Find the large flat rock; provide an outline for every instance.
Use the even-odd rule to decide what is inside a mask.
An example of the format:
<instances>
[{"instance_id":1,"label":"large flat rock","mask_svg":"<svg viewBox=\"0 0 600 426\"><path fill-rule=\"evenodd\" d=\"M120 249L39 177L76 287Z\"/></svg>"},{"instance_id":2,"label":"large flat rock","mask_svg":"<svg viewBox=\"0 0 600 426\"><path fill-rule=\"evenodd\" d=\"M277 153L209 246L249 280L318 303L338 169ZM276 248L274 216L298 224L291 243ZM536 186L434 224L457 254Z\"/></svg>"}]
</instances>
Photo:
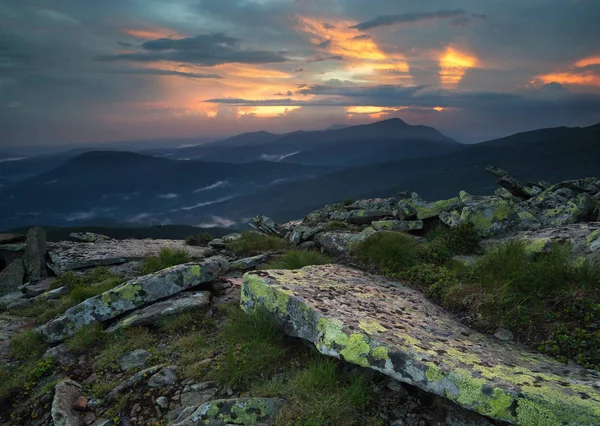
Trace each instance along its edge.
<instances>
[{"instance_id":1,"label":"large flat rock","mask_svg":"<svg viewBox=\"0 0 600 426\"><path fill-rule=\"evenodd\" d=\"M218 257L214 257L203 260L199 263L189 263L168 268L156 273L135 278L101 294L88 299L77 305L68 309L60 316L39 327L39 331L48 342L59 342L73 335L78 329L95 322L102 322L113 319L153 302L170 297L185 290L213 280L226 272L230 268L226 259Z\"/></svg>"},{"instance_id":2,"label":"large flat rock","mask_svg":"<svg viewBox=\"0 0 600 426\"><path fill-rule=\"evenodd\" d=\"M244 276L241 298L242 309L249 311L261 306L270 311L289 334L311 341L321 353L372 369L435 394L446 397L464 407L493 418L523 425L600 425L600 373L573 365L566 365L548 357L530 352L516 344L504 342L477 332L460 323L455 317L427 300L418 291L361 271L338 265L325 265L289 271L279 270L249 272Z\"/></svg>"},{"instance_id":3,"label":"large flat rock","mask_svg":"<svg viewBox=\"0 0 600 426\"><path fill-rule=\"evenodd\" d=\"M47 243L53 271L59 275L70 270L82 269L97 266L114 265L158 255L162 248L179 249L185 250L192 258L197 259L204 257L204 248L195 246L188 246L182 240L148 239L141 240L133 239L113 240L90 242L80 242L66 241Z\"/></svg>"}]
</instances>

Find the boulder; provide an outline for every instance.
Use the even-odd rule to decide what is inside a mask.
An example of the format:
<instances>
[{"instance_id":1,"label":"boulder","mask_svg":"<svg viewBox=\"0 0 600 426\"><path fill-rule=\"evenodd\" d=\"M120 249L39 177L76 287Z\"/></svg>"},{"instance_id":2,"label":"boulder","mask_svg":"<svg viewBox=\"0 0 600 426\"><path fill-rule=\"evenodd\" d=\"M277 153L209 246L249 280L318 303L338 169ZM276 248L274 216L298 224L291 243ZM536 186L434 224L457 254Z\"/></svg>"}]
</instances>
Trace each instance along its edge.
<instances>
[{"instance_id":1,"label":"boulder","mask_svg":"<svg viewBox=\"0 0 600 426\"><path fill-rule=\"evenodd\" d=\"M395 198L375 198L373 199L364 199L358 200L349 205L345 207L348 210L382 210L392 212L395 208L396 202Z\"/></svg>"},{"instance_id":2,"label":"boulder","mask_svg":"<svg viewBox=\"0 0 600 426\"><path fill-rule=\"evenodd\" d=\"M78 233L70 233L69 236L72 239L81 242L86 242L90 243L104 241L108 241L112 239L107 236L90 232L80 232Z\"/></svg>"},{"instance_id":3,"label":"boulder","mask_svg":"<svg viewBox=\"0 0 600 426\"><path fill-rule=\"evenodd\" d=\"M22 291L28 297L32 298L40 295L44 293L49 289L51 285L55 278L46 278L35 283L27 283L23 286Z\"/></svg>"},{"instance_id":4,"label":"boulder","mask_svg":"<svg viewBox=\"0 0 600 426\"><path fill-rule=\"evenodd\" d=\"M523 203L519 207L521 211L525 211L535 216L542 226L555 226L585 221L590 219L596 206L595 200L586 192L577 193L576 190L563 186L560 184L552 187L538 195Z\"/></svg>"},{"instance_id":5,"label":"boulder","mask_svg":"<svg viewBox=\"0 0 600 426\"><path fill-rule=\"evenodd\" d=\"M504 200L494 199L487 202L465 206L460 214L458 211L446 212L440 215L440 220L451 227L466 223L471 224L481 237L488 237L508 232L520 230L522 227L522 221L517 211L517 207L514 203Z\"/></svg>"},{"instance_id":6,"label":"boulder","mask_svg":"<svg viewBox=\"0 0 600 426\"><path fill-rule=\"evenodd\" d=\"M132 312L107 329L109 333L133 326L138 326L155 324L159 321L165 318L189 311L201 309L209 305L210 299L210 292L204 291L190 293L186 292L163 301L157 302Z\"/></svg>"},{"instance_id":7,"label":"boulder","mask_svg":"<svg viewBox=\"0 0 600 426\"><path fill-rule=\"evenodd\" d=\"M5 234L0 234L0 245L8 244L13 243L17 243L25 241L26 237L24 234L10 233L3 233Z\"/></svg>"},{"instance_id":8,"label":"boulder","mask_svg":"<svg viewBox=\"0 0 600 426\"><path fill-rule=\"evenodd\" d=\"M122 356L119 363L121 370L126 371L132 370L138 368L145 366L149 359L153 356L151 352L143 349L136 349Z\"/></svg>"},{"instance_id":9,"label":"boulder","mask_svg":"<svg viewBox=\"0 0 600 426\"><path fill-rule=\"evenodd\" d=\"M175 371L177 367L175 366L168 366L170 367L165 367L151 376L148 382L148 386L153 387L162 387L174 385L178 379Z\"/></svg>"},{"instance_id":10,"label":"boulder","mask_svg":"<svg viewBox=\"0 0 600 426\"><path fill-rule=\"evenodd\" d=\"M195 426L200 424L204 424L212 426L223 426L231 424L250 426L264 424L274 424L274 418L283 406L284 401L280 399L262 398L238 398L236 399L230 399L214 400L195 407L189 407L182 411L178 418L169 425L174 426Z\"/></svg>"},{"instance_id":11,"label":"boulder","mask_svg":"<svg viewBox=\"0 0 600 426\"><path fill-rule=\"evenodd\" d=\"M419 197L417 193L412 193L411 198L407 200L400 201L398 207L400 212L405 220L414 216L419 220L432 219L437 218L442 213L462 208L463 203L459 197L443 200L431 202L426 201Z\"/></svg>"},{"instance_id":12,"label":"boulder","mask_svg":"<svg viewBox=\"0 0 600 426\"><path fill-rule=\"evenodd\" d=\"M585 369L575 364L563 364L552 358L525 350L521 346L479 333L460 323L457 318L429 301L418 291L367 273L339 265L305 267L300 270L259 271L244 274L240 306L248 312L261 307L269 311L287 334L309 341L323 354L374 370L437 395L447 398L464 407L494 419L525 425L600 425L600 372Z\"/></svg>"},{"instance_id":13,"label":"boulder","mask_svg":"<svg viewBox=\"0 0 600 426\"><path fill-rule=\"evenodd\" d=\"M261 264L265 263L268 259L269 255L267 254L263 254L255 256L241 259L235 261L231 263L231 270L239 270L243 271L256 268Z\"/></svg>"},{"instance_id":14,"label":"boulder","mask_svg":"<svg viewBox=\"0 0 600 426\"><path fill-rule=\"evenodd\" d=\"M47 250L46 237L46 233L44 229L40 227L34 227L29 229L27 236L25 253L23 258L25 266L27 281L34 281L47 276L46 261Z\"/></svg>"},{"instance_id":15,"label":"boulder","mask_svg":"<svg viewBox=\"0 0 600 426\"><path fill-rule=\"evenodd\" d=\"M39 330L48 342L59 342L74 334L77 330L84 326L98 321L103 322L134 310L144 305L179 293L185 290L213 280L226 272L230 268L226 259L218 257L214 257L203 260L199 263L190 263L174 266L155 273L136 278L70 308L60 316L41 326Z\"/></svg>"},{"instance_id":16,"label":"boulder","mask_svg":"<svg viewBox=\"0 0 600 426\"><path fill-rule=\"evenodd\" d=\"M275 236L284 237L284 233L280 226L275 223L272 219L266 216L255 216L250 224L249 222L250 227L251 227L257 231L266 235L271 235Z\"/></svg>"},{"instance_id":17,"label":"boulder","mask_svg":"<svg viewBox=\"0 0 600 426\"><path fill-rule=\"evenodd\" d=\"M298 225L291 231L288 238L291 243L298 245L305 241L311 240L315 235L325 230L325 227L321 225L313 226Z\"/></svg>"},{"instance_id":18,"label":"boulder","mask_svg":"<svg viewBox=\"0 0 600 426\"><path fill-rule=\"evenodd\" d=\"M408 231L423 230L423 221L417 220L413 221L395 220L385 220L383 221L375 221L371 223L372 228L379 232L384 230L389 231Z\"/></svg>"},{"instance_id":19,"label":"boulder","mask_svg":"<svg viewBox=\"0 0 600 426\"><path fill-rule=\"evenodd\" d=\"M349 223L359 225L365 225L369 224L374 221L378 221L388 217L393 217L394 213L390 210L353 210L348 213L346 220Z\"/></svg>"},{"instance_id":20,"label":"boulder","mask_svg":"<svg viewBox=\"0 0 600 426\"><path fill-rule=\"evenodd\" d=\"M20 258L11 263L8 267L0 271L0 297L16 291L23 285L25 274L24 262Z\"/></svg>"},{"instance_id":21,"label":"boulder","mask_svg":"<svg viewBox=\"0 0 600 426\"><path fill-rule=\"evenodd\" d=\"M377 231L370 227L364 230L360 233L347 233L333 232L318 234L315 242L322 252L335 257L348 253L351 248L356 244L363 241Z\"/></svg>"},{"instance_id":22,"label":"boulder","mask_svg":"<svg viewBox=\"0 0 600 426\"><path fill-rule=\"evenodd\" d=\"M82 394L82 389L81 385L74 381L70 380L64 380L57 383L51 410L51 415L55 426L80 426L81 423L79 414L74 410L73 405Z\"/></svg>"},{"instance_id":23,"label":"boulder","mask_svg":"<svg viewBox=\"0 0 600 426\"><path fill-rule=\"evenodd\" d=\"M44 355L44 358L51 358L59 365L66 367L70 366L76 363L77 360L75 358L70 352L66 343L63 343L47 350Z\"/></svg>"},{"instance_id":24,"label":"boulder","mask_svg":"<svg viewBox=\"0 0 600 426\"><path fill-rule=\"evenodd\" d=\"M217 390L217 383L213 381L206 382L203 382L190 385L185 388L182 393L180 402L182 407L199 406L213 399Z\"/></svg>"},{"instance_id":25,"label":"boulder","mask_svg":"<svg viewBox=\"0 0 600 426\"><path fill-rule=\"evenodd\" d=\"M144 259L151 256L157 256L162 248L184 250L194 259L204 258L204 247L186 245L182 240L149 239L141 240L129 239L127 240L111 240L88 243L69 241L64 241L48 243L49 254L51 262L49 266L56 275L60 275L68 271L103 266L117 265Z\"/></svg>"},{"instance_id":26,"label":"boulder","mask_svg":"<svg viewBox=\"0 0 600 426\"><path fill-rule=\"evenodd\" d=\"M537 195L543 191L543 187L532 183L524 184L510 176L506 171L492 166L489 166L485 169L498 177L498 184L516 197L523 199L528 199Z\"/></svg>"}]
</instances>

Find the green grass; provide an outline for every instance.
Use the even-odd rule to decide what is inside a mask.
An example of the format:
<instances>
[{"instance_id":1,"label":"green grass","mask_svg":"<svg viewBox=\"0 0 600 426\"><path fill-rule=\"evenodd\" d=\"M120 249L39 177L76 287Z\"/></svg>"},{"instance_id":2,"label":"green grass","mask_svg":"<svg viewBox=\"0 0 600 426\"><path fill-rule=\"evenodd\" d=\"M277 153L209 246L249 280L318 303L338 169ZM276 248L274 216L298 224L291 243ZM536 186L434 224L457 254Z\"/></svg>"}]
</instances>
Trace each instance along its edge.
<instances>
[{"instance_id":1,"label":"green grass","mask_svg":"<svg viewBox=\"0 0 600 426\"><path fill-rule=\"evenodd\" d=\"M223 344L223 353L218 357L215 374L215 378L222 386L246 386L263 377L271 375L280 366L285 362L287 351L284 342L285 335L273 321L269 313L260 309L250 314L246 314L237 307L227 312L227 321L221 329L216 339Z\"/></svg>"},{"instance_id":2,"label":"green grass","mask_svg":"<svg viewBox=\"0 0 600 426\"><path fill-rule=\"evenodd\" d=\"M173 266L186 263L192 261L190 256L184 249L178 249L162 248L160 251L158 256L149 257L144 260L143 271L144 274L151 274Z\"/></svg>"},{"instance_id":3,"label":"green grass","mask_svg":"<svg viewBox=\"0 0 600 426\"><path fill-rule=\"evenodd\" d=\"M481 251L479 244L481 238L470 224L465 224L455 227L449 227L441 225L429 232L426 237L427 241L419 246L419 256L421 260L426 263L432 263L440 265L450 261L451 258L456 255L468 255L478 253Z\"/></svg>"},{"instance_id":4,"label":"green grass","mask_svg":"<svg viewBox=\"0 0 600 426\"><path fill-rule=\"evenodd\" d=\"M40 334L32 330L25 330L13 335L10 339L10 352L9 356L13 359L18 360L29 360L38 358L45 353L47 349L47 345Z\"/></svg>"},{"instance_id":5,"label":"green grass","mask_svg":"<svg viewBox=\"0 0 600 426\"><path fill-rule=\"evenodd\" d=\"M188 236L185 240L185 244L193 246L201 245L205 245L214 239L215 238L211 235L206 233L202 233L195 236L193 235Z\"/></svg>"},{"instance_id":6,"label":"green grass","mask_svg":"<svg viewBox=\"0 0 600 426\"><path fill-rule=\"evenodd\" d=\"M273 236L268 236L255 232L244 232L241 237L228 243L228 245L235 255L240 256L249 256L268 251L277 251L282 250L288 247L288 243L284 239Z\"/></svg>"},{"instance_id":7,"label":"green grass","mask_svg":"<svg viewBox=\"0 0 600 426\"><path fill-rule=\"evenodd\" d=\"M102 371L111 371L115 372L120 370L119 363L120 358L126 353L138 349L143 349L151 351L156 344L157 339L149 330L143 327L132 327L124 330L120 330L105 336L101 341L103 344L99 349L95 362L97 368Z\"/></svg>"},{"instance_id":8,"label":"green grass","mask_svg":"<svg viewBox=\"0 0 600 426\"><path fill-rule=\"evenodd\" d=\"M314 250L291 250L283 255L282 257L261 267L261 269L289 269L287 270L298 269L312 265L323 265L332 263L332 259Z\"/></svg>"},{"instance_id":9,"label":"green grass","mask_svg":"<svg viewBox=\"0 0 600 426\"><path fill-rule=\"evenodd\" d=\"M68 348L75 354L80 354L91 350L92 349L98 349L102 347L106 341L107 336L105 335L103 327L100 323L92 323L77 330L67 341Z\"/></svg>"},{"instance_id":10,"label":"green grass","mask_svg":"<svg viewBox=\"0 0 600 426\"><path fill-rule=\"evenodd\" d=\"M416 240L406 234L394 232L379 232L372 235L357 245L355 252L359 261L368 266L376 268L381 272L385 274L393 274L411 267L415 265L419 261L418 244Z\"/></svg>"},{"instance_id":11,"label":"green grass","mask_svg":"<svg viewBox=\"0 0 600 426\"><path fill-rule=\"evenodd\" d=\"M376 418L370 415L369 407L374 398L374 391L373 382L360 372L356 370L349 373L343 371L343 363L332 359L319 356L311 356L304 365L291 372L289 379L285 381L274 379L261 383L252 390L253 394L266 397L279 397L286 400L286 404L277 417L275 423L282 425L309 425L313 426L328 425L372 425L379 424Z\"/></svg>"}]
</instances>

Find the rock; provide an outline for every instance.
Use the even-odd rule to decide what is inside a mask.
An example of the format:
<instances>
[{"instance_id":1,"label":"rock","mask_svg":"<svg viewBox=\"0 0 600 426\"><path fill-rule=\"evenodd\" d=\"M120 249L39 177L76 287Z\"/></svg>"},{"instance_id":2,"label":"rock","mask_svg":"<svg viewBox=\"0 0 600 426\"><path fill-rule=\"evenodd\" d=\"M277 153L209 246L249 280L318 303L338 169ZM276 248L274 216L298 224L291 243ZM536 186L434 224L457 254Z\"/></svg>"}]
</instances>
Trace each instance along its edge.
<instances>
[{"instance_id":1,"label":"rock","mask_svg":"<svg viewBox=\"0 0 600 426\"><path fill-rule=\"evenodd\" d=\"M49 349L44 353L44 358L50 358L54 359L56 363L62 366L66 367L76 364L76 359L69 351L67 344L63 343L59 345Z\"/></svg>"},{"instance_id":2,"label":"rock","mask_svg":"<svg viewBox=\"0 0 600 426\"><path fill-rule=\"evenodd\" d=\"M226 243L230 243L231 242L239 239L242 238L242 234L238 233L231 233L233 234L224 235L226 236L222 237L222 241Z\"/></svg>"},{"instance_id":3,"label":"rock","mask_svg":"<svg viewBox=\"0 0 600 426\"><path fill-rule=\"evenodd\" d=\"M28 297L32 298L40 295L46 292L49 288L54 280L54 278L46 278L42 280L35 283L25 284L22 291Z\"/></svg>"},{"instance_id":4,"label":"rock","mask_svg":"<svg viewBox=\"0 0 600 426\"><path fill-rule=\"evenodd\" d=\"M213 280L227 271L229 267L227 260L219 257L214 257L203 260L199 263L191 263L174 266L155 273L134 279L70 308L63 314L40 327L39 330L48 342L59 342L69 337L82 327L97 321L106 321L136 309L143 305L174 295L182 291Z\"/></svg>"},{"instance_id":5,"label":"rock","mask_svg":"<svg viewBox=\"0 0 600 426\"><path fill-rule=\"evenodd\" d=\"M510 330L503 326L502 327L501 325L494 335L496 338L502 341L510 341L514 340L514 336L512 332Z\"/></svg>"},{"instance_id":6,"label":"rock","mask_svg":"<svg viewBox=\"0 0 600 426\"><path fill-rule=\"evenodd\" d=\"M221 250L228 249L228 246L226 242L222 239L212 239L207 245L208 248L216 250Z\"/></svg>"},{"instance_id":7,"label":"rock","mask_svg":"<svg viewBox=\"0 0 600 426\"><path fill-rule=\"evenodd\" d=\"M378 221L388 217L393 217L393 211L379 210L351 210L346 218L346 222L358 225L365 225L370 224L374 221Z\"/></svg>"},{"instance_id":8,"label":"rock","mask_svg":"<svg viewBox=\"0 0 600 426\"><path fill-rule=\"evenodd\" d=\"M0 272L0 297L5 295L16 291L22 286L24 282L25 273L24 262L20 259L13 261L10 265Z\"/></svg>"},{"instance_id":9,"label":"rock","mask_svg":"<svg viewBox=\"0 0 600 426\"><path fill-rule=\"evenodd\" d=\"M112 239L107 236L90 232L80 232L78 233L70 233L69 236L72 239L79 242L86 242L90 243L104 241L108 241Z\"/></svg>"},{"instance_id":10,"label":"rock","mask_svg":"<svg viewBox=\"0 0 600 426\"><path fill-rule=\"evenodd\" d=\"M162 248L178 249L186 251L193 259L200 259L204 257L204 248L197 246L188 246L182 240L148 239L143 240L127 239L125 240L111 240L89 243L66 241L48 243L49 255L51 260L50 267L56 275L61 275L67 271L90 268L98 266L111 266L144 259L151 256L157 256Z\"/></svg>"},{"instance_id":11,"label":"rock","mask_svg":"<svg viewBox=\"0 0 600 426\"><path fill-rule=\"evenodd\" d=\"M213 426L224 426L229 424L244 425L272 424L275 416L283 406L284 401L279 399L263 398L241 398L237 399L227 399L210 401L197 407L190 407L182 412L178 418L169 425L174 426L194 426L200 424L205 424Z\"/></svg>"},{"instance_id":12,"label":"rock","mask_svg":"<svg viewBox=\"0 0 600 426\"><path fill-rule=\"evenodd\" d=\"M334 257L348 253L351 248L356 244L364 240L376 232L374 229L369 227L364 230L360 233L342 233L334 232L319 234L317 237L316 242L323 252Z\"/></svg>"},{"instance_id":13,"label":"rock","mask_svg":"<svg viewBox=\"0 0 600 426\"><path fill-rule=\"evenodd\" d=\"M143 349L137 349L126 354L120 359L119 363L121 370L126 371L132 370L144 366L153 355L150 352Z\"/></svg>"},{"instance_id":14,"label":"rock","mask_svg":"<svg viewBox=\"0 0 600 426\"><path fill-rule=\"evenodd\" d=\"M348 210L382 210L392 212L395 208L396 202L395 198L375 198L373 199L364 199L358 200L349 205L345 207Z\"/></svg>"},{"instance_id":15,"label":"rock","mask_svg":"<svg viewBox=\"0 0 600 426\"><path fill-rule=\"evenodd\" d=\"M305 267L300 270L251 272L244 275L241 299L242 308L248 312L260 307L269 310L287 334L310 341L323 354L378 371L395 379L449 399L466 408L495 419L524 425L549 424L593 425L600 423L600 391L596 387L600 379L599 372L561 363L552 358L524 350L521 346L500 341L467 328L452 315L430 302L418 291L367 273L339 265Z\"/></svg>"},{"instance_id":16,"label":"rock","mask_svg":"<svg viewBox=\"0 0 600 426\"><path fill-rule=\"evenodd\" d=\"M34 227L29 229L27 236L25 253L23 258L25 267L26 274L28 281L34 281L47 276L46 263L47 248L46 241L46 233L44 229L40 227Z\"/></svg>"},{"instance_id":17,"label":"rock","mask_svg":"<svg viewBox=\"0 0 600 426\"><path fill-rule=\"evenodd\" d=\"M437 218L441 213L455 210L461 208L463 204L461 200L457 197L446 200L442 200L433 202L428 202L420 198L417 193L412 193L411 199L401 201L398 207L404 219L412 217L414 211L417 219L421 220Z\"/></svg>"},{"instance_id":18,"label":"rock","mask_svg":"<svg viewBox=\"0 0 600 426\"><path fill-rule=\"evenodd\" d=\"M79 426L80 422L79 414L74 410L73 405L82 394L82 388L78 383L71 380L64 380L57 383L51 410L51 415L55 426Z\"/></svg>"},{"instance_id":19,"label":"rock","mask_svg":"<svg viewBox=\"0 0 600 426\"><path fill-rule=\"evenodd\" d=\"M517 207L514 203L503 200L494 199L490 201L464 207L459 216L457 211L440 215L440 220L450 226L456 226L465 223L470 223L480 236L487 237L522 229L522 222L517 211Z\"/></svg>"},{"instance_id":20,"label":"rock","mask_svg":"<svg viewBox=\"0 0 600 426\"><path fill-rule=\"evenodd\" d=\"M148 386L153 387L162 387L172 385L174 385L178 380L175 372L176 366L169 366L171 367L166 367L162 369L150 377L150 379L148 382Z\"/></svg>"},{"instance_id":21,"label":"rock","mask_svg":"<svg viewBox=\"0 0 600 426\"><path fill-rule=\"evenodd\" d=\"M543 191L543 188L534 184L524 184L510 176L506 171L489 165L486 170L499 177L498 182L499 185L504 188L516 197L526 200L539 194Z\"/></svg>"},{"instance_id":22,"label":"rock","mask_svg":"<svg viewBox=\"0 0 600 426\"><path fill-rule=\"evenodd\" d=\"M29 299L20 291L10 293L6 294L0 298L0 308L9 309L7 310L19 309L27 306L31 303L31 299Z\"/></svg>"},{"instance_id":23,"label":"rock","mask_svg":"<svg viewBox=\"0 0 600 426\"><path fill-rule=\"evenodd\" d=\"M95 421L91 426L113 426L114 424L115 423L111 420L107 419L99 419Z\"/></svg>"},{"instance_id":24,"label":"rock","mask_svg":"<svg viewBox=\"0 0 600 426\"><path fill-rule=\"evenodd\" d=\"M201 383L195 384L189 386L190 389L188 391L181 394L181 406L184 407L197 406L201 405L214 398L217 390L217 386L216 382L205 382Z\"/></svg>"},{"instance_id":25,"label":"rock","mask_svg":"<svg viewBox=\"0 0 600 426\"><path fill-rule=\"evenodd\" d=\"M86 397L82 396L81 396L73 403L72 408L76 411L77 411L81 412L86 411L88 402Z\"/></svg>"},{"instance_id":26,"label":"rock","mask_svg":"<svg viewBox=\"0 0 600 426\"><path fill-rule=\"evenodd\" d=\"M243 271L255 268L261 264L265 263L268 259L268 254L264 254L255 256L241 259L235 261L231 263L231 268L229 269L235 270L239 270Z\"/></svg>"},{"instance_id":27,"label":"rock","mask_svg":"<svg viewBox=\"0 0 600 426\"><path fill-rule=\"evenodd\" d=\"M85 426L89 426L93 424L91 423L94 423L96 419L96 415L92 412L89 412L85 414L83 420L83 425Z\"/></svg>"},{"instance_id":28,"label":"rock","mask_svg":"<svg viewBox=\"0 0 600 426\"><path fill-rule=\"evenodd\" d=\"M0 245L8 244L13 243L17 243L25 241L26 237L24 234L10 233L3 233L5 234L0 234Z\"/></svg>"},{"instance_id":29,"label":"rock","mask_svg":"<svg viewBox=\"0 0 600 426\"><path fill-rule=\"evenodd\" d=\"M412 221L396 220L386 220L384 221L376 221L372 222L371 226L377 231L381 231L385 230L390 231L406 231L423 230L423 221L419 220Z\"/></svg>"},{"instance_id":30,"label":"rock","mask_svg":"<svg viewBox=\"0 0 600 426\"><path fill-rule=\"evenodd\" d=\"M315 235L325 230L325 227L321 225L311 226L299 225L294 228L291 232L288 238L291 243L298 245L303 242L311 240Z\"/></svg>"},{"instance_id":31,"label":"rock","mask_svg":"<svg viewBox=\"0 0 600 426\"><path fill-rule=\"evenodd\" d=\"M167 398L163 396L159 397L156 400L157 405L163 408L165 408L168 406L169 402Z\"/></svg>"},{"instance_id":32,"label":"rock","mask_svg":"<svg viewBox=\"0 0 600 426\"><path fill-rule=\"evenodd\" d=\"M271 235L275 236L284 237L284 233L282 229L270 218L265 216L256 216L251 223L248 224L257 231L266 235Z\"/></svg>"},{"instance_id":33,"label":"rock","mask_svg":"<svg viewBox=\"0 0 600 426\"><path fill-rule=\"evenodd\" d=\"M502 187L495 189L495 195L505 200L515 202L520 202L521 200L520 198L516 197L512 194L506 189Z\"/></svg>"},{"instance_id":34,"label":"rock","mask_svg":"<svg viewBox=\"0 0 600 426\"><path fill-rule=\"evenodd\" d=\"M569 224L587 220L591 217L596 206L596 203L588 193L583 192L578 194L575 190L558 184L525 202L519 206L522 211L530 212L543 226L553 226Z\"/></svg>"},{"instance_id":35,"label":"rock","mask_svg":"<svg viewBox=\"0 0 600 426\"><path fill-rule=\"evenodd\" d=\"M203 291L194 293L185 292L169 299L154 303L146 307L134 311L130 314L119 320L105 331L111 333L115 331L133 326L148 325L155 324L162 319L185 312L204 308L210 303L210 292Z\"/></svg>"},{"instance_id":36,"label":"rock","mask_svg":"<svg viewBox=\"0 0 600 426\"><path fill-rule=\"evenodd\" d=\"M166 366L164 365L159 365L150 367L140 371L128 379L116 386L104 399L104 403L109 403L113 401L120 395L134 386L152 376Z\"/></svg>"}]
</instances>

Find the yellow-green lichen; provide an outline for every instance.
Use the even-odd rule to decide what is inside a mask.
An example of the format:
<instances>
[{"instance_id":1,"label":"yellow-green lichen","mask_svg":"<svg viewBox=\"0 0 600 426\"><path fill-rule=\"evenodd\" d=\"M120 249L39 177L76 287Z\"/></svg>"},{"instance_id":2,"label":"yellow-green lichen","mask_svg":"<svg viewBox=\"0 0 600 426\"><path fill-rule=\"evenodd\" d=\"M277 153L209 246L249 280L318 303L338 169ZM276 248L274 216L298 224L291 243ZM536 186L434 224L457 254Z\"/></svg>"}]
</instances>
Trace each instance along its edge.
<instances>
[{"instance_id":1,"label":"yellow-green lichen","mask_svg":"<svg viewBox=\"0 0 600 426\"><path fill-rule=\"evenodd\" d=\"M461 220L472 224L475 230L481 235L488 236L493 234L492 228L494 224L501 223L509 219L515 212L515 208L512 203L505 201L495 201L495 202L488 204L486 209L483 211L479 211L475 208L465 208L462 213Z\"/></svg>"},{"instance_id":2,"label":"yellow-green lichen","mask_svg":"<svg viewBox=\"0 0 600 426\"><path fill-rule=\"evenodd\" d=\"M371 352L371 356L376 360L384 360L389 359L388 350L386 347L381 346L379 347L373 348Z\"/></svg>"},{"instance_id":3,"label":"yellow-green lichen","mask_svg":"<svg viewBox=\"0 0 600 426\"><path fill-rule=\"evenodd\" d=\"M184 285L188 286L190 282L193 282L200 278L201 274L201 267L198 265L193 265L184 275Z\"/></svg>"},{"instance_id":4,"label":"yellow-green lichen","mask_svg":"<svg viewBox=\"0 0 600 426\"><path fill-rule=\"evenodd\" d=\"M549 238L536 238L534 239L526 240L526 245L525 243L524 249L527 254L533 254L542 253L547 246L550 240Z\"/></svg>"},{"instance_id":5,"label":"yellow-green lichen","mask_svg":"<svg viewBox=\"0 0 600 426\"><path fill-rule=\"evenodd\" d=\"M260 301L264 308L273 313L287 313L287 307L290 295L282 292L280 288L269 286L262 277L250 273L246 273L243 278L243 283L244 289L242 292L241 300L242 306L247 306L249 299Z\"/></svg>"},{"instance_id":6,"label":"yellow-green lichen","mask_svg":"<svg viewBox=\"0 0 600 426\"><path fill-rule=\"evenodd\" d=\"M231 409L232 416L227 416L227 422L235 422L235 424L247 425L249 426L258 424L260 418L268 414L268 410L264 403L259 399L249 399L245 404L235 404Z\"/></svg>"},{"instance_id":7,"label":"yellow-green lichen","mask_svg":"<svg viewBox=\"0 0 600 426\"><path fill-rule=\"evenodd\" d=\"M421 200L416 200L414 199L409 202L414 209L416 210L418 219L426 219L438 216L441 212L452 210L462 205L461 200L457 197L452 198L429 203Z\"/></svg>"},{"instance_id":8,"label":"yellow-green lichen","mask_svg":"<svg viewBox=\"0 0 600 426\"><path fill-rule=\"evenodd\" d=\"M600 238L600 229L598 229L590 234L586 240L587 244L588 245L592 245L596 240Z\"/></svg>"},{"instance_id":9,"label":"yellow-green lichen","mask_svg":"<svg viewBox=\"0 0 600 426\"><path fill-rule=\"evenodd\" d=\"M370 365L367 357L370 351L370 347L366 340L366 336L362 334L353 334L349 336L347 344L344 349L339 352L345 361L350 362L365 367L369 367Z\"/></svg>"},{"instance_id":10,"label":"yellow-green lichen","mask_svg":"<svg viewBox=\"0 0 600 426\"><path fill-rule=\"evenodd\" d=\"M458 395L446 395L462 405L469 407L475 407L483 401L484 397L482 390L483 385L486 384L486 380L482 378L475 378L470 371L463 369L456 369L450 373L445 377L457 386L458 391Z\"/></svg>"},{"instance_id":11,"label":"yellow-green lichen","mask_svg":"<svg viewBox=\"0 0 600 426\"><path fill-rule=\"evenodd\" d=\"M111 296L118 300L134 301L137 297L142 289L142 285L131 283L130 284L126 284L122 286L115 289L111 290Z\"/></svg>"},{"instance_id":12,"label":"yellow-green lichen","mask_svg":"<svg viewBox=\"0 0 600 426\"><path fill-rule=\"evenodd\" d=\"M360 328L368 334L372 334L371 335L387 331L387 329L381 325L378 321L371 319L360 319L358 325L359 323L359 328Z\"/></svg>"},{"instance_id":13,"label":"yellow-green lichen","mask_svg":"<svg viewBox=\"0 0 600 426\"><path fill-rule=\"evenodd\" d=\"M331 318L323 318L319 319L317 328L320 335L320 342L328 349L332 349L333 345L335 344L342 347L346 346L348 342L348 337L343 330L343 324L339 320Z\"/></svg>"},{"instance_id":14,"label":"yellow-green lichen","mask_svg":"<svg viewBox=\"0 0 600 426\"><path fill-rule=\"evenodd\" d=\"M425 363L428 367L427 371L426 371L425 375L429 383L430 382L434 382L442 380L444 377L443 371L436 365L434 363L428 362L426 363Z\"/></svg>"}]
</instances>

